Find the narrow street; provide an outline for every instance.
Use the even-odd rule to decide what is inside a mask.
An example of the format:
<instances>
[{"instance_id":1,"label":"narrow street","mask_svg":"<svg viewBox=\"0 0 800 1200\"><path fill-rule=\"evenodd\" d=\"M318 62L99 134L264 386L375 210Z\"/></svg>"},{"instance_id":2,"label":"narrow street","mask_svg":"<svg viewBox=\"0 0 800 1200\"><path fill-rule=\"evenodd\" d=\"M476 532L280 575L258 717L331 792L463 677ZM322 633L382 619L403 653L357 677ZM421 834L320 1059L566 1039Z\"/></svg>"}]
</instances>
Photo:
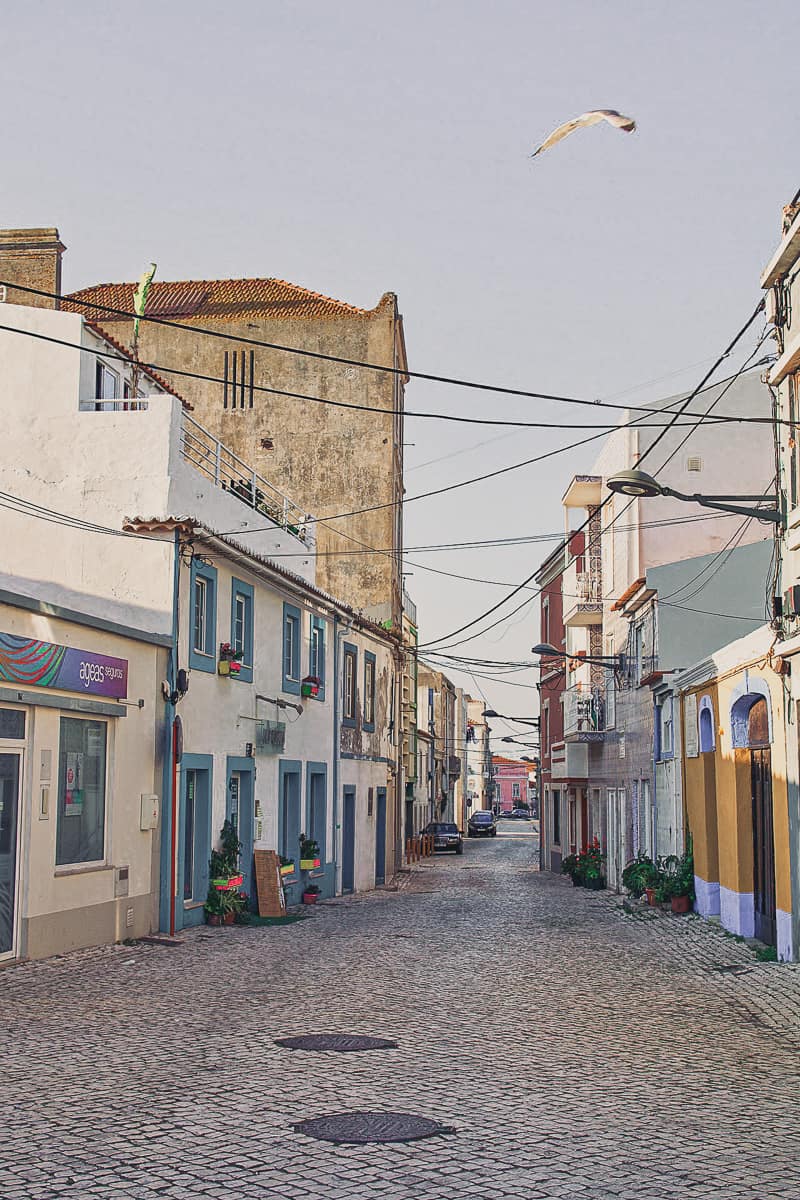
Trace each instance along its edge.
<instances>
[{"instance_id":1,"label":"narrow street","mask_svg":"<svg viewBox=\"0 0 800 1200\"><path fill-rule=\"evenodd\" d=\"M0 1182L2 1200L97 1197L334 1200L340 1197L433 1200L501 1197L665 1200L800 1197L798 1050L800 1046L800 975L797 968L758 962L750 949L694 918L626 916L619 898L572 889L567 881L537 874L531 824L503 822L498 838L466 842L464 856L439 856L390 890L319 905L307 920L287 926L189 931L179 946L117 946L15 967L0 973L0 1003L4 1031L3 1096L5 1113ZM309 1117L354 1110L398 1111L433 1118L454 1131L418 1142L387 1145L336 1145L295 1132L292 1125ZM275 1038L320 1031L370 1035L397 1041L397 1049L348 1053L292 1051L275 1045Z\"/></svg>"}]
</instances>

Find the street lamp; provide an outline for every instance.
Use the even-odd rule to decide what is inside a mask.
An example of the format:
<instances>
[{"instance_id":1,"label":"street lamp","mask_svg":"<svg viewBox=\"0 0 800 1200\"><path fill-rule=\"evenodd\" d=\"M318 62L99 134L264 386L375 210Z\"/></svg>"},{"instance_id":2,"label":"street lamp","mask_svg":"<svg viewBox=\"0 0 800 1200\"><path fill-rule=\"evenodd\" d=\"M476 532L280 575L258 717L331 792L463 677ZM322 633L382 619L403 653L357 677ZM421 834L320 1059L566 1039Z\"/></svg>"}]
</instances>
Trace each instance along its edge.
<instances>
[{"instance_id":1,"label":"street lamp","mask_svg":"<svg viewBox=\"0 0 800 1200\"><path fill-rule=\"evenodd\" d=\"M486 709L482 714L484 718L495 718L522 724L526 724L539 725L541 719L537 718L532 719L528 718L511 717L501 714L494 710Z\"/></svg>"},{"instance_id":2,"label":"street lamp","mask_svg":"<svg viewBox=\"0 0 800 1200\"><path fill-rule=\"evenodd\" d=\"M526 742L518 738L510 736L500 738L500 740L505 743L514 743L527 748L538 748L539 744L538 742Z\"/></svg>"},{"instance_id":3,"label":"street lamp","mask_svg":"<svg viewBox=\"0 0 800 1200\"><path fill-rule=\"evenodd\" d=\"M685 494L659 483L654 477L638 469L620 471L607 479L607 486L612 492L633 497L651 498L657 496L671 497L683 501L696 503L703 507L754 518L778 524L783 523L783 514L777 506L779 498L775 492L762 495L717 495ZM769 502L772 507L758 507L758 502Z\"/></svg>"},{"instance_id":4,"label":"street lamp","mask_svg":"<svg viewBox=\"0 0 800 1200\"><path fill-rule=\"evenodd\" d=\"M532 646L532 653L544 657L555 657L565 659L571 659L612 668L616 671L622 672L624 668L624 657L622 653L611 656L595 656L571 653L561 650L550 644L544 643Z\"/></svg>"}]
</instances>

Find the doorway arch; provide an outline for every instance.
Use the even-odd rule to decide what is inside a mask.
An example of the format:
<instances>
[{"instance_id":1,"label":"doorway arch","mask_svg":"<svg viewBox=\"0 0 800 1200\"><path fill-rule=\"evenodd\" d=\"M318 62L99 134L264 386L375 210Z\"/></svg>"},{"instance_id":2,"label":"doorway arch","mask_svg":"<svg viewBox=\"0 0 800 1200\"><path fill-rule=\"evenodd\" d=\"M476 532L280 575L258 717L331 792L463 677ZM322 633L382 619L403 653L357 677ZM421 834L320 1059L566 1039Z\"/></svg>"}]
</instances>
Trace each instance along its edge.
<instances>
[{"instance_id":1,"label":"doorway arch","mask_svg":"<svg viewBox=\"0 0 800 1200\"><path fill-rule=\"evenodd\" d=\"M731 723L734 747L749 750L752 818L754 921L755 936L769 945L777 945L777 932L772 770L771 765L771 715L767 696L760 691L748 691L737 699L731 708Z\"/></svg>"}]
</instances>

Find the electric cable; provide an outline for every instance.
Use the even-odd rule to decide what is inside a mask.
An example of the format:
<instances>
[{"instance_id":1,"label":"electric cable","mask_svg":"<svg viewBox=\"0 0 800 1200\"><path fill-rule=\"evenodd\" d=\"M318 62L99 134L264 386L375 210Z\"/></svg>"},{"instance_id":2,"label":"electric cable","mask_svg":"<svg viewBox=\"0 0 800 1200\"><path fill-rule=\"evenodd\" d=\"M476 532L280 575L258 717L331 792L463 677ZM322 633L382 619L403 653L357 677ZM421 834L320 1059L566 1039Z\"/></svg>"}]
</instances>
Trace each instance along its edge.
<instances>
[{"instance_id":1,"label":"electric cable","mask_svg":"<svg viewBox=\"0 0 800 1200\"><path fill-rule=\"evenodd\" d=\"M133 320L137 318L141 321L230 342L264 348L288 354L399 377L413 379L528 399L541 399L550 401L631 410L631 405L619 405L479 382L456 377L413 371L406 368L368 362L304 348L292 347L244 335L228 333L162 317L144 314L140 315L131 310L121 309L84 298L77 293L65 294L24 286L14 281L0 281L0 286L69 304L79 311L84 307ZM469 423L496 424L500 422L477 419L449 417L445 418ZM414 414L397 410L394 415L419 416L426 415L436 419L443 419L440 414ZM391 410L371 409L366 406L352 406L391 415ZM163 370L151 364L139 363L146 369ZM659 409L642 409L641 411L659 412ZM225 383L222 379L210 381Z\"/></svg>"}]
</instances>

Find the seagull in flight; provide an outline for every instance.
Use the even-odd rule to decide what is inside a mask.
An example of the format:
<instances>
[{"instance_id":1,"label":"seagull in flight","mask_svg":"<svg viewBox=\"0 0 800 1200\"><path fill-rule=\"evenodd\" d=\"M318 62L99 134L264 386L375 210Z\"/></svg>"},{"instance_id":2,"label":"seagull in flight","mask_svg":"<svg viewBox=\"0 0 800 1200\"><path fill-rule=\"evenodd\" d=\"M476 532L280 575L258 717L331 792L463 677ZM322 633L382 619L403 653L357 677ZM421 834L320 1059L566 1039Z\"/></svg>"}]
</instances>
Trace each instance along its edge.
<instances>
[{"instance_id":1,"label":"seagull in flight","mask_svg":"<svg viewBox=\"0 0 800 1200\"><path fill-rule=\"evenodd\" d=\"M600 109L590 111L564 123L555 129L545 140L530 156L532 158L551 147L576 130L580 128L588 127L604 121L625 132L632 132L636 127L635 120L621 114L615 110Z\"/></svg>"}]
</instances>

